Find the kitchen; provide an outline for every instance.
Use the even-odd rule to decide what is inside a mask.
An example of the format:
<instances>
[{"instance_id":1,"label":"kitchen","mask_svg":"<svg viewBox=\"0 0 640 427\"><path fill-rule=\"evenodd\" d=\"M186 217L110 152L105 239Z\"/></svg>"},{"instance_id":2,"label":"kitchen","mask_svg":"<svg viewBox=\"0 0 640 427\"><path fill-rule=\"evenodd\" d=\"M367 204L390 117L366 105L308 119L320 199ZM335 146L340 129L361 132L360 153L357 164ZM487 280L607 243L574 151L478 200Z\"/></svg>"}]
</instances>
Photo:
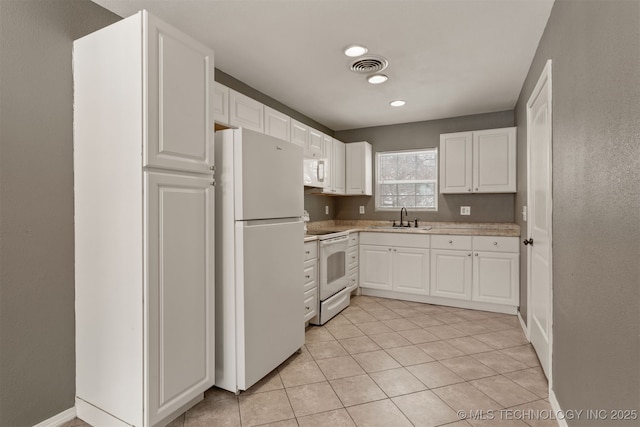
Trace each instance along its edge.
<instances>
[{"instance_id":1,"label":"kitchen","mask_svg":"<svg viewBox=\"0 0 640 427\"><path fill-rule=\"evenodd\" d=\"M620 65L607 73L620 73L614 81L637 81L631 65L636 64L637 38L633 39L637 27L637 5L634 3L624 3L616 7L596 2L583 6L571 2L556 2L548 25L552 25L553 31L550 30L543 37L540 47L547 50L544 58L536 59L536 69L532 71L524 86L521 102L525 103L548 56L561 65L554 74L554 86L560 88L558 105L554 100L554 222L556 232L554 241L554 256L560 261L555 263L554 282L560 288L554 296L562 309L556 313L560 315L553 318L557 333L563 334L563 339L557 341L554 347L556 382L561 407L584 407L586 404L596 407L598 403L606 407L615 407L614 403L632 402L637 384L634 367L634 355L637 354L637 334L629 330L629 324L637 325L638 322L625 323L625 327L607 313L620 312L620 307L629 307L629 304L637 301L635 288L624 285L633 282L637 277L636 266L627 260L637 254L637 240L630 239L626 235L637 235L637 218L626 215L624 207L637 207L636 193L633 190L636 176L634 172L618 179L614 175L635 169L624 166L637 162L636 145L629 145L629 136L634 133L627 125L615 126L613 123L628 117L626 123L635 123L632 119L637 112L632 101L637 94L625 86L612 86L608 80L598 80L596 91L598 100L583 107L571 95L562 91L563 83L585 84L586 80L593 84L589 76L594 76L603 64L601 59L616 59L619 56L627 60L608 62ZM11 348L3 345L3 378L12 378L16 375L24 379L31 378L38 372L38 387L30 386L26 380L10 394L4 393L2 413L7 414L9 420L27 419L27 418L15 418L16 415L10 415L24 410L30 399L22 393L28 389L30 395L38 395L38 393L46 393L36 400L47 403L43 409L45 414L40 416L39 420L48 418L68 407L68 396L64 398L65 393L48 393L41 387L44 382L48 387L66 383L73 389L73 376L62 377L67 379L41 381L73 367L72 359L70 368L51 369L56 360L69 367L69 360L74 356L42 359L40 351L28 351L29 348L40 348L46 341L34 321L38 320L52 326L58 323L55 319L66 318L64 314L56 314L56 307L43 307L42 303L31 321L7 306L8 301L25 301L21 311L26 314L35 312L29 308L35 302L29 293L25 294L29 288L14 288L11 285L15 276L3 276L3 342L14 342L13 340L5 341L5 338L13 336L5 328L15 325L19 318L22 326L17 329L25 331L27 338L16 341L17 345ZM570 172L579 172L571 166L574 162L588 162L589 166L603 172L604 175L598 175L601 179L611 176L613 181L629 189L628 193L633 196L629 198L620 198L610 193L597 193L606 199L607 211L580 197L585 196L587 189L574 179ZM359 206L365 206L366 215L372 214L375 207L368 205L364 197L342 198L347 199L346 203L336 198L324 201L323 196L305 196L305 207L309 210L313 220L323 219L324 206L328 205L336 215L327 219L360 219ZM30 94L34 99L42 100L42 94L50 94L55 88L49 76L40 76L39 71L41 67L34 66L27 76L35 76L28 81L36 86L15 86L24 89L20 96L3 83L3 100L15 100L17 106L28 99L22 95ZM49 23L51 19L63 26L73 26L67 21L67 8L56 8L55 4L46 6L39 4L31 9L25 5L30 14L10 15L17 18L16 23L25 24L25 28L41 28L40 22L36 18ZM35 209L19 200L32 200L27 197L3 200L3 220L7 228L16 221L33 221L34 216L60 211L57 208L52 210ZM417 128L432 129L433 134L480 129L476 122L483 118L469 118L472 123L463 124L454 118L405 126L404 134L418 138L414 133ZM572 363L572 355L576 355L576 345L598 351L603 346L597 345L594 348L590 343L593 342L595 346L603 338L608 343L607 348L628 349L614 354L600 353L605 360L618 360L614 365L621 369L611 370L596 360L588 361L584 365ZM10 191L12 183L11 176L25 177L16 167L24 167L25 163L16 162L14 168L8 163L9 154L12 160L31 153L14 149L4 152L2 170L6 175L3 175L3 191ZM618 149L613 157L599 157L605 161L605 164L595 163L595 158L576 156L588 146L590 150L602 150L602 147L589 141L594 141L598 135L605 140L614 140ZM601 42L587 39L587 42L580 31L580 26L564 26L563 23L573 22L574 19L609 34L614 29L617 48L613 48L605 40ZM61 188L69 188L70 166L65 167L66 172L61 175L50 168L59 162L54 154L48 156L40 165L45 166L34 178L44 173L62 180ZM69 290L68 285L58 286L50 290L58 290L47 299L60 302L65 312L73 312L73 286ZM6 122L3 122L3 128L13 132L7 135L11 138L3 138L3 149L6 141L25 141L17 136L37 132L40 127L23 127L20 130L5 127L4 123L15 124L23 123L19 119L21 116L9 116ZM526 205L526 196L523 189L519 189L514 201L503 202L508 206L517 206L508 208L511 211L510 218L500 219L499 222L519 221L522 206ZM609 277L615 277L621 286L617 289L617 294L601 293L606 291L591 285L594 280L609 271ZM507 119L494 117L496 123L490 126L491 129L516 125L520 128L527 121L522 114L525 110L517 106L515 113L511 113L511 121L506 124L500 120L508 120L509 113L504 113ZM597 373L601 391L576 385L576 380L572 380L581 376L577 373L585 370ZM108 24L106 15L101 24L97 24L99 13L90 6L84 5L86 9L80 16L90 16L87 22L94 22L95 28L87 29L85 34ZM593 133L586 140L589 144L584 146L582 142L573 138L571 130L583 129L575 123L576 118ZM27 282L42 283L43 279L37 279L37 274L43 274L45 270L50 278L52 273L62 274L53 264L36 264L42 268L35 269L31 274L36 274L35 277ZM335 138L347 141L365 140L376 146L375 136L360 134L349 138L346 131L343 135L338 132ZM70 71L70 38L61 34L59 37L66 40L60 62L65 64L63 68ZM526 176L519 175L526 171L525 158L521 157L526 151L519 146L518 183L526 183ZM477 209L475 204L462 202L448 208L451 212L458 209L460 205L472 205L472 216L483 212L484 207L490 212L492 201ZM574 326L578 318L589 334L598 334L578 344L572 336L580 337L584 328ZM603 244L597 256L587 249L595 231L598 241ZM25 60L21 50L6 50L6 52L17 55L15 61L5 60L3 48L3 64L19 63ZM51 97L51 100L70 99L70 77L61 76L62 81L67 81L67 92ZM19 240L13 234L4 234L11 229L3 229L3 243L14 247ZM615 119L607 115L609 123L605 125L595 119L612 108L618 115ZM593 320L583 313L584 303L590 307L588 311L599 313L598 317L603 323L593 324ZM2 266L6 274L11 265L23 265L17 258L4 258ZM389 138L383 135L389 128L380 128L377 140L402 140L397 134ZM607 384L616 384L616 391L625 383L627 392L612 391L602 394L602 387L609 391ZM30 47L29 49L40 49L30 43L40 35L35 31L31 37L26 37L22 41ZM56 194L55 189L45 186L46 191L40 199L51 201L50 194ZM59 394L66 402L62 406L51 402L51 395ZM619 110L610 102L612 92L620 106L630 106L628 109ZM584 296L591 295L594 302L590 302L572 292L580 288L580 292L586 292ZM68 206L61 210L67 224L73 216L69 213ZM600 189L604 181L589 181L591 190L594 188ZM50 346L46 352L51 355L58 354L59 345ZM48 253L57 258L70 251L53 250ZM63 134L70 135L70 119L64 119L66 130L61 130ZM48 107L40 100L42 111L57 111L57 106ZM22 214L19 217L6 216L12 212L12 209L21 209ZM491 222L492 218L487 217L473 218L474 221ZM593 232L587 237L579 229L588 227ZM29 374L28 367L42 366L44 368ZM617 27L604 17L614 14ZM33 417L33 421L17 421L18 425L40 422ZM578 112L569 117L565 116L568 107ZM589 208L592 215L585 217L578 213ZM4 2L2 4L3 26L6 23L4 13L7 10ZM579 310L571 300L578 298L582 306ZM30 253L36 256L37 252L15 252L14 257ZM13 80L4 81L21 81L17 74L8 74ZM35 181L27 195L39 188ZM442 220L442 218L425 217L419 220L427 222L431 219ZM36 235L42 235L43 229L31 229ZM583 248L580 251L574 251L575 240L578 237L577 247ZM307 199L321 199L308 206ZM56 63L56 59L44 55L43 58ZM561 27L567 32L559 35L556 33ZM576 58L571 56L574 51L583 55ZM617 166L607 168L606 165L613 161ZM585 268L591 259L594 268ZM617 225L628 224L627 228L618 229ZM618 129L610 135L605 129ZM518 135L519 144L527 139ZM47 227L47 234L58 229ZM34 143L43 139L39 136L33 138ZM68 261L60 260L60 265L68 265ZM11 255L4 249L3 258ZM14 110L12 114L21 114L22 110ZM378 219L390 220L398 215ZM615 325L615 333L607 332ZM49 180L41 179L38 181L49 184ZM72 344L65 347L71 348L71 355L74 353ZM22 10L15 4L8 6ZM7 28L17 30L15 24ZM25 171L34 172L33 168L26 168ZM579 273L579 280L571 277ZM578 73L578 64L584 65ZM4 197L9 197L10 193L3 192ZM49 223L49 219L44 219L44 225ZM7 425L17 424L7 420ZM3 37L8 43L12 38ZM439 208L447 208L446 205L440 204ZM62 238L61 242L69 241L68 238ZM3 108L3 114L11 112ZM31 244L28 238L23 244ZM571 61L563 61L563 58L570 58ZM21 225L13 230L22 230ZM57 126L49 123L43 126ZM62 138L69 144L69 138ZM32 179L26 180L25 183L31 183ZM431 136L430 141L438 141ZM453 197L473 197L473 196L453 196ZM582 266L580 269L569 266ZM603 278L606 284L610 279ZM620 244L625 245L622 252ZM69 298L71 298L71 307L69 308ZM632 311L626 312L633 317ZM558 37L564 37L560 43ZM17 360L14 355L21 355ZM589 105L598 106L592 109ZM570 314L571 320L565 317ZM66 200L70 200L67 192ZM64 101L71 106L70 101ZM76 38L84 34L77 34ZM366 218L376 220L375 217ZM578 79L574 80L577 73Z\"/></svg>"}]
</instances>

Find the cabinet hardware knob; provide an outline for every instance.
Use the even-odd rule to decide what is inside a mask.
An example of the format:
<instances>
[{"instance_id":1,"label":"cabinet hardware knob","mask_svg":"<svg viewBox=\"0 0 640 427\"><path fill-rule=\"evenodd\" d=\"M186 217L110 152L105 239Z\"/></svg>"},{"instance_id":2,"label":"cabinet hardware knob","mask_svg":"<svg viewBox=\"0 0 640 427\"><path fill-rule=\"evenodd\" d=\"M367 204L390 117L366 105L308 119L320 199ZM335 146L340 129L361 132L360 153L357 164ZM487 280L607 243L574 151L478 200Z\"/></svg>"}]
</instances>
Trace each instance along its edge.
<instances>
[{"instance_id":1,"label":"cabinet hardware knob","mask_svg":"<svg viewBox=\"0 0 640 427\"><path fill-rule=\"evenodd\" d=\"M394 249L394 252L397 252L397 249Z\"/></svg>"},{"instance_id":2,"label":"cabinet hardware knob","mask_svg":"<svg viewBox=\"0 0 640 427\"><path fill-rule=\"evenodd\" d=\"M305 252L308 256L310 253L310 251L305 251Z\"/></svg>"},{"instance_id":3,"label":"cabinet hardware knob","mask_svg":"<svg viewBox=\"0 0 640 427\"><path fill-rule=\"evenodd\" d=\"M523 241L524 245L529 245L533 246L533 239L531 238L527 239L529 240L525 240Z\"/></svg>"},{"instance_id":4,"label":"cabinet hardware knob","mask_svg":"<svg viewBox=\"0 0 640 427\"><path fill-rule=\"evenodd\" d=\"M475 256L478 257L478 253L475 253Z\"/></svg>"},{"instance_id":5,"label":"cabinet hardware knob","mask_svg":"<svg viewBox=\"0 0 640 427\"><path fill-rule=\"evenodd\" d=\"M466 256L471 257L471 253L467 253L469 254Z\"/></svg>"},{"instance_id":6,"label":"cabinet hardware knob","mask_svg":"<svg viewBox=\"0 0 640 427\"><path fill-rule=\"evenodd\" d=\"M352 259L356 259L356 257L354 256L352 256Z\"/></svg>"},{"instance_id":7,"label":"cabinet hardware knob","mask_svg":"<svg viewBox=\"0 0 640 427\"><path fill-rule=\"evenodd\" d=\"M392 248L388 248L388 251L392 251Z\"/></svg>"},{"instance_id":8,"label":"cabinet hardware knob","mask_svg":"<svg viewBox=\"0 0 640 427\"><path fill-rule=\"evenodd\" d=\"M451 240L450 239L449 244L453 244L453 241Z\"/></svg>"},{"instance_id":9,"label":"cabinet hardware knob","mask_svg":"<svg viewBox=\"0 0 640 427\"><path fill-rule=\"evenodd\" d=\"M215 167L213 164L211 167L210 165L210 170L213 171L215 171Z\"/></svg>"},{"instance_id":10,"label":"cabinet hardware knob","mask_svg":"<svg viewBox=\"0 0 640 427\"><path fill-rule=\"evenodd\" d=\"M211 181L210 184L211 186L215 186L215 179Z\"/></svg>"},{"instance_id":11,"label":"cabinet hardware knob","mask_svg":"<svg viewBox=\"0 0 640 427\"><path fill-rule=\"evenodd\" d=\"M478 191L478 188L475 188L475 191Z\"/></svg>"},{"instance_id":12,"label":"cabinet hardware knob","mask_svg":"<svg viewBox=\"0 0 640 427\"><path fill-rule=\"evenodd\" d=\"M468 192L471 192L473 190L470 188L468 188Z\"/></svg>"},{"instance_id":13,"label":"cabinet hardware knob","mask_svg":"<svg viewBox=\"0 0 640 427\"><path fill-rule=\"evenodd\" d=\"M492 243L497 246L499 244L496 242Z\"/></svg>"},{"instance_id":14,"label":"cabinet hardware knob","mask_svg":"<svg viewBox=\"0 0 640 427\"><path fill-rule=\"evenodd\" d=\"M305 307L307 311L311 309L309 308L311 307L307 306Z\"/></svg>"},{"instance_id":15,"label":"cabinet hardware knob","mask_svg":"<svg viewBox=\"0 0 640 427\"><path fill-rule=\"evenodd\" d=\"M310 279L310 275L305 275L306 280L307 279Z\"/></svg>"}]
</instances>

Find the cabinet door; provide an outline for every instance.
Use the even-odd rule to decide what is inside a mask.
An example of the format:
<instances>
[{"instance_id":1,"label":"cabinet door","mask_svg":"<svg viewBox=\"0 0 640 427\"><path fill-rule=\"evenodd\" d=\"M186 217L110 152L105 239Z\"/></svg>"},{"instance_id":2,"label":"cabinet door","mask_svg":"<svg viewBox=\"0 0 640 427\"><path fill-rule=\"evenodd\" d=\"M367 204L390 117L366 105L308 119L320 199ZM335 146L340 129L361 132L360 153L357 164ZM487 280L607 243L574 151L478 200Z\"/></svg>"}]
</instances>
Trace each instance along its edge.
<instances>
[{"instance_id":1,"label":"cabinet door","mask_svg":"<svg viewBox=\"0 0 640 427\"><path fill-rule=\"evenodd\" d=\"M469 300L471 299L472 269L471 252L434 249L431 249L431 275L430 288L432 296Z\"/></svg>"},{"instance_id":2,"label":"cabinet door","mask_svg":"<svg viewBox=\"0 0 640 427\"><path fill-rule=\"evenodd\" d=\"M312 128L309 128L309 133L307 147L304 154L308 157L317 158L321 157L322 153L323 145L323 133Z\"/></svg>"},{"instance_id":3,"label":"cabinet door","mask_svg":"<svg viewBox=\"0 0 640 427\"><path fill-rule=\"evenodd\" d=\"M515 253L481 252L474 252L473 263L473 300L482 302L515 305L519 305L519 254Z\"/></svg>"},{"instance_id":4,"label":"cabinet door","mask_svg":"<svg viewBox=\"0 0 640 427\"><path fill-rule=\"evenodd\" d=\"M359 142L357 143L349 143L345 144L346 165L345 171L346 179L346 194L351 195L372 195L371 174L371 148L366 146L369 144L365 142Z\"/></svg>"},{"instance_id":5,"label":"cabinet door","mask_svg":"<svg viewBox=\"0 0 640 427\"><path fill-rule=\"evenodd\" d=\"M302 123L294 119L291 119L291 141L304 149L306 154L309 135L309 127Z\"/></svg>"},{"instance_id":6,"label":"cabinet door","mask_svg":"<svg viewBox=\"0 0 640 427\"><path fill-rule=\"evenodd\" d=\"M149 425L153 425L213 385L215 368L214 357L214 188L208 178L162 173L145 173L146 213L147 222L146 283L147 295L145 295L147 318L145 334L148 338L147 365Z\"/></svg>"},{"instance_id":7,"label":"cabinet door","mask_svg":"<svg viewBox=\"0 0 640 427\"><path fill-rule=\"evenodd\" d=\"M217 123L228 125L229 123L229 96L230 92L229 88L219 83L214 82L213 89L213 104L212 109L214 120Z\"/></svg>"},{"instance_id":8,"label":"cabinet door","mask_svg":"<svg viewBox=\"0 0 640 427\"><path fill-rule=\"evenodd\" d=\"M282 113L267 106L265 106L264 114L265 118L265 133L272 136L282 139L286 141L291 141L290 133L291 129L291 121L290 117Z\"/></svg>"},{"instance_id":9,"label":"cabinet door","mask_svg":"<svg viewBox=\"0 0 640 427\"><path fill-rule=\"evenodd\" d=\"M332 177L333 171L333 159L332 155L333 151L333 138L325 135L323 138L323 145L322 156L325 160L325 186L323 189L323 193L333 193L333 181Z\"/></svg>"},{"instance_id":10,"label":"cabinet door","mask_svg":"<svg viewBox=\"0 0 640 427\"><path fill-rule=\"evenodd\" d=\"M147 24L148 46L147 59L148 69L146 85L148 122L144 153L144 166L148 166L194 172L209 173L213 155L209 142L213 133L213 122L211 109L213 102L214 60L213 51L149 15ZM141 134L145 137L144 130L140 129Z\"/></svg>"},{"instance_id":11,"label":"cabinet door","mask_svg":"<svg viewBox=\"0 0 640 427\"><path fill-rule=\"evenodd\" d=\"M261 103L234 90L230 90L230 100L229 104L230 112L230 116L229 121L231 126L236 127L241 127L253 130L259 132L264 132L264 105Z\"/></svg>"},{"instance_id":12,"label":"cabinet door","mask_svg":"<svg viewBox=\"0 0 640 427\"><path fill-rule=\"evenodd\" d=\"M394 256L393 269L393 289L398 291L417 294L429 295L429 249L421 249L397 247L393 249Z\"/></svg>"},{"instance_id":13,"label":"cabinet door","mask_svg":"<svg viewBox=\"0 0 640 427\"><path fill-rule=\"evenodd\" d=\"M462 132L460 133L444 134L440 135L440 193L468 193L472 191L472 132Z\"/></svg>"},{"instance_id":14,"label":"cabinet door","mask_svg":"<svg viewBox=\"0 0 640 427\"><path fill-rule=\"evenodd\" d=\"M333 194L345 194L345 189L346 185L345 180L345 144L333 138L332 166L331 168L332 174Z\"/></svg>"},{"instance_id":15,"label":"cabinet door","mask_svg":"<svg viewBox=\"0 0 640 427\"><path fill-rule=\"evenodd\" d=\"M516 135L515 128L506 128L473 132L473 192L497 193L502 192L516 192Z\"/></svg>"},{"instance_id":16,"label":"cabinet door","mask_svg":"<svg viewBox=\"0 0 640 427\"><path fill-rule=\"evenodd\" d=\"M392 264L393 254L392 249L384 246L364 245L360 245L360 259L359 263L360 269L360 286L367 288L390 290L392 289Z\"/></svg>"}]
</instances>

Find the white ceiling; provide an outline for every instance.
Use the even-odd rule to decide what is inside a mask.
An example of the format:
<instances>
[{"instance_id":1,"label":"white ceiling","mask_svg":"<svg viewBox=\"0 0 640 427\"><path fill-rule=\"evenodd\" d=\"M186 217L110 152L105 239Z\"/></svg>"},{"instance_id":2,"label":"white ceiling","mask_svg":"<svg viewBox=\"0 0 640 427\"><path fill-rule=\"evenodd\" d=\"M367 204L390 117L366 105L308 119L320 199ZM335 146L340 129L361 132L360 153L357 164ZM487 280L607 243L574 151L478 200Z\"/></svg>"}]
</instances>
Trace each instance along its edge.
<instances>
[{"instance_id":1,"label":"white ceiling","mask_svg":"<svg viewBox=\"0 0 640 427\"><path fill-rule=\"evenodd\" d=\"M428 120L513 109L551 10L553 0L286 0L92 0L124 18L143 8L213 48L215 52L215 67L334 130L338 130ZM366 82L365 76L349 71L350 60L343 53L343 47L356 43L367 46L370 53L384 56L390 61L386 73L391 79L382 85L372 85ZM403 98L408 104L400 108L389 107L389 101Z\"/></svg>"}]
</instances>

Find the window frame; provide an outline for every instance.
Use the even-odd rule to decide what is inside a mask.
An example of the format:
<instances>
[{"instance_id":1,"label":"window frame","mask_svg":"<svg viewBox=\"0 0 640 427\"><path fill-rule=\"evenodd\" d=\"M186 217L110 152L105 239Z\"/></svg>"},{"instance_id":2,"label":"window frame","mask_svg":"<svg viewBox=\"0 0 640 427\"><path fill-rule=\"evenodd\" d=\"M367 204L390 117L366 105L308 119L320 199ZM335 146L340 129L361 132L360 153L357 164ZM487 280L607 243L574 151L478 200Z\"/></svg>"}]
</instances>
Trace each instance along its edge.
<instances>
[{"instance_id":1,"label":"window frame","mask_svg":"<svg viewBox=\"0 0 640 427\"><path fill-rule=\"evenodd\" d=\"M380 206L380 186L381 184L379 179L380 167L380 161L381 155L396 154L420 153L425 152L435 153L435 178L431 180L412 180L407 183L434 183L434 193L435 207L417 207L407 206L406 208L413 211L428 212L438 212L438 199L439 193L438 189L439 183L439 152L438 147L427 147L425 148L419 148L402 150L382 151L375 152L374 191L375 203L375 211L384 212L391 212L402 208L400 207L386 207Z\"/></svg>"}]
</instances>

